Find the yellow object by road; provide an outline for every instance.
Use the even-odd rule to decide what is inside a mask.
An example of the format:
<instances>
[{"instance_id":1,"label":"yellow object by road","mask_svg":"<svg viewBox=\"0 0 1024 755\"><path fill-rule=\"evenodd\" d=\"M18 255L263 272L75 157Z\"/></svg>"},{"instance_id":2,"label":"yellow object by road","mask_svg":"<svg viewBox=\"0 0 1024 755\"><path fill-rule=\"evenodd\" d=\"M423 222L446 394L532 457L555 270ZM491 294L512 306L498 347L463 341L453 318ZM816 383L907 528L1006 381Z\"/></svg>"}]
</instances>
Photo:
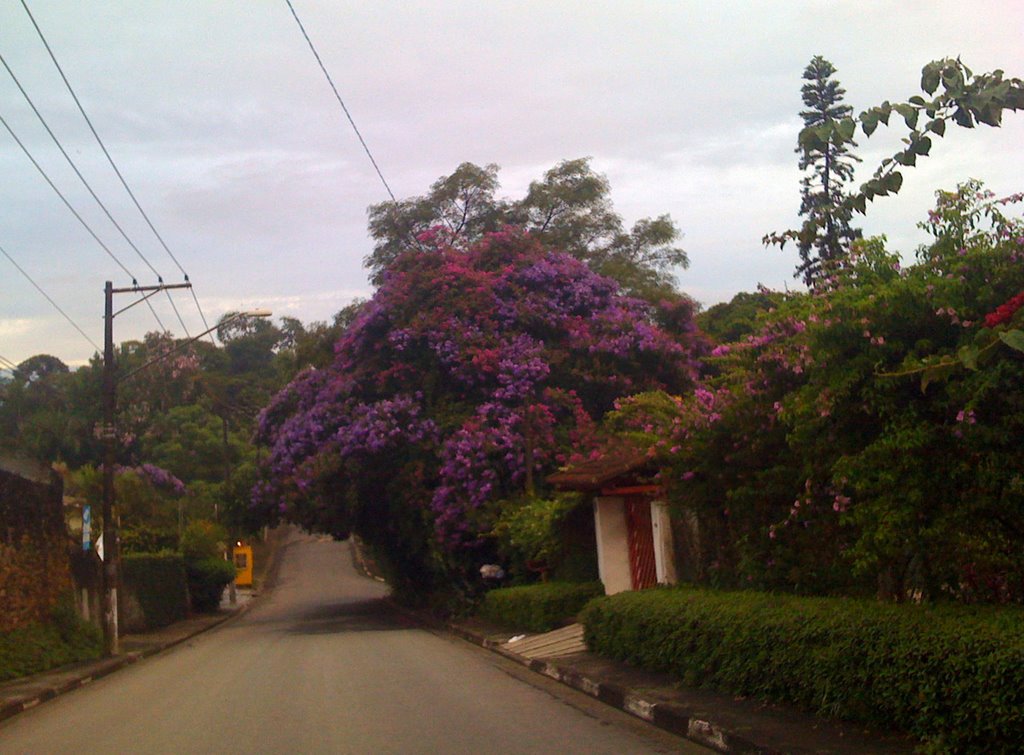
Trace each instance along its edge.
<instances>
[{"instance_id":1,"label":"yellow object by road","mask_svg":"<svg viewBox=\"0 0 1024 755\"><path fill-rule=\"evenodd\" d=\"M253 549L249 546L239 544L233 547L233 561L236 568L236 573L235 582L236 586L245 587L252 586L253 582Z\"/></svg>"}]
</instances>

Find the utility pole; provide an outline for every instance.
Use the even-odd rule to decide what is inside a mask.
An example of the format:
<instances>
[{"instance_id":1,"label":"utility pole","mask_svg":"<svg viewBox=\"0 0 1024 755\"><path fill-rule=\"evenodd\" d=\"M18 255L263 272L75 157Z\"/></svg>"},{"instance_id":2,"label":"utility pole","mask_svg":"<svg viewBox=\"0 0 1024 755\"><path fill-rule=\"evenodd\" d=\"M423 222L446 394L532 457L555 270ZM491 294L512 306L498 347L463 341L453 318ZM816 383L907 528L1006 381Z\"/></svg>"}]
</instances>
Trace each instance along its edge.
<instances>
[{"instance_id":1,"label":"utility pole","mask_svg":"<svg viewBox=\"0 0 1024 755\"><path fill-rule=\"evenodd\" d=\"M102 388L103 444L102 508L104 548L102 609L103 619L103 654L107 658L118 654L118 644L117 586L119 571L119 560L117 530L113 512L114 500L115 428L116 386L113 335L113 282L107 281L105 285L105 311L104 358Z\"/></svg>"},{"instance_id":2,"label":"utility pole","mask_svg":"<svg viewBox=\"0 0 1024 755\"><path fill-rule=\"evenodd\" d=\"M104 552L102 609L103 617L103 656L109 658L119 653L117 594L120 570L114 486L114 471L117 435L115 427L117 375L114 356L113 325L114 317L134 305L140 303L159 291L177 288L191 288L191 283L163 285L115 289L108 280L105 284L104 333L104 358L102 380L102 404L103 426L101 432L104 447L102 485L103 548ZM145 293L140 299L117 313L113 308L113 295L117 293Z\"/></svg>"},{"instance_id":3,"label":"utility pole","mask_svg":"<svg viewBox=\"0 0 1024 755\"><path fill-rule=\"evenodd\" d=\"M187 280L181 284L164 284L114 289L110 280L105 283L105 333L102 393L103 426L100 435L104 441L102 503L104 556L102 605L103 613L103 655L110 658L119 653L118 630L117 594L119 576L119 549L115 509L114 466L116 459L116 389L119 380L125 380L217 329L217 325L181 343L174 349L148 361L122 376L116 374L113 337L113 320L117 315L146 300L160 291L192 287ZM113 295L120 293L142 294L141 298L115 312L113 308ZM221 323L243 317L270 317L272 312L261 309L236 313Z\"/></svg>"}]
</instances>

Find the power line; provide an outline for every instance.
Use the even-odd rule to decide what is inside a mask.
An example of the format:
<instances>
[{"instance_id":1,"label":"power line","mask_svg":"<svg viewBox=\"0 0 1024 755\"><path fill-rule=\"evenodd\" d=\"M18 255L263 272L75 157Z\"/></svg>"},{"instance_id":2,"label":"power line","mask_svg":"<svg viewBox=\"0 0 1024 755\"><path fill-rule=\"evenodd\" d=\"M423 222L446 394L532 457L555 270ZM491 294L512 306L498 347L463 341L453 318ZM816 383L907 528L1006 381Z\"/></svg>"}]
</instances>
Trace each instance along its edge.
<instances>
[{"instance_id":1,"label":"power line","mask_svg":"<svg viewBox=\"0 0 1024 755\"><path fill-rule=\"evenodd\" d=\"M188 275L159 232L143 208L107 149L103 141L85 110L41 29L28 6L26 0L20 1L31 22L77 107L111 167L130 198L152 232L184 277L185 282L189 281ZM193 298L205 327L206 319L193 290ZM172 300L171 304L177 314L177 310ZM178 320L182 321L179 313Z\"/></svg>"},{"instance_id":2,"label":"power line","mask_svg":"<svg viewBox=\"0 0 1024 755\"><path fill-rule=\"evenodd\" d=\"M124 239L161 283L163 278L115 219L107 207L97 194L69 155L12 70L4 57L0 53L0 62L5 68L26 101L66 161L97 204Z\"/></svg>"},{"instance_id":3,"label":"power line","mask_svg":"<svg viewBox=\"0 0 1024 755\"><path fill-rule=\"evenodd\" d=\"M82 329L32 278L10 255L1 245L0 251L11 263L47 300L99 353L103 351Z\"/></svg>"},{"instance_id":4,"label":"power line","mask_svg":"<svg viewBox=\"0 0 1024 755\"><path fill-rule=\"evenodd\" d=\"M88 192L123 238L161 283L163 278L113 216L105 204L99 197L61 143L13 71L4 57L0 53L0 61L14 82L28 104L60 152ZM168 300L177 318L187 337L189 336L188 330L168 290L166 292Z\"/></svg>"},{"instance_id":5,"label":"power line","mask_svg":"<svg viewBox=\"0 0 1024 755\"><path fill-rule=\"evenodd\" d=\"M44 179L81 224L108 255L132 280L134 285L138 285L137 278L105 244L82 217L74 208L69 201L50 178L43 168L35 159L5 119L0 114L0 122L5 128Z\"/></svg>"},{"instance_id":6,"label":"power line","mask_svg":"<svg viewBox=\"0 0 1024 755\"><path fill-rule=\"evenodd\" d=\"M17 365L10 360L0 355L0 366L13 372L17 370Z\"/></svg>"},{"instance_id":7,"label":"power line","mask_svg":"<svg viewBox=\"0 0 1024 755\"><path fill-rule=\"evenodd\" d=\"M98 236L71 204L32 155L4 118L0 115L0 122L5 128L44 179L79 222L102 248L132 280L133 285L137 286L138 282L136 278L131 272ZM147 299L147 305L162 330L167 330L149 301Z\"/></svg>"},{"instance_id":8,"label":"power line","mask_svg":"<svg viewBox=\"0 0 1024 755\"><path fill-rule=\"evenodd\" d=\"M343 101L335 84L316 49L290 0L285 0L319 66L331 87L338 102L347 118L392 201L397 203L395 196L391 190L370 150L358 129L352 117Z\"/></svg>"}]
</instances>

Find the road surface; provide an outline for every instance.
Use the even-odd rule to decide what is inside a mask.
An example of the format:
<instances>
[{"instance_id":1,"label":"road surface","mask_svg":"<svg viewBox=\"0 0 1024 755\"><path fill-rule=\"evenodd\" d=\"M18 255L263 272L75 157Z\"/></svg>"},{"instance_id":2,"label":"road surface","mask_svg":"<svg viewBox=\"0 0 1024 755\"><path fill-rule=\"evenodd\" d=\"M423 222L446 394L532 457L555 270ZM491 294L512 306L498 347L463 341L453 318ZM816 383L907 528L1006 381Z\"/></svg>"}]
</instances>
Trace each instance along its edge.
<instances>
[{"instance_id":1,"label":"road surface","mask_svg":"<svg viewBox=\"0 0 1024 755\"><path fill-rule=\"evenodd\" d=\"M282 550L278 583L248 613L186 643L0 723L0 753L338 753L586 753L707 752L468 643L420 628L387 609L384 586L355 572L348 544L295 532Z\"/></svg>"}]
</instances>

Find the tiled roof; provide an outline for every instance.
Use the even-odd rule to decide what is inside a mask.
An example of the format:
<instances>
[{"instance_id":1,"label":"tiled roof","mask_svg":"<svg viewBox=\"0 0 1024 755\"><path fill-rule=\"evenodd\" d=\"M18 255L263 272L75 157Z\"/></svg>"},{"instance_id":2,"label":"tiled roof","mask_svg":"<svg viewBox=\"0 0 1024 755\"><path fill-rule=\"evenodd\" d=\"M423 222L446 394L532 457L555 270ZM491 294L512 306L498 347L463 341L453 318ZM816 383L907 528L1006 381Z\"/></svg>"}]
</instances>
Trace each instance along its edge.
<instances>
[{"instance_id":1,"label":"tiled roof","mask_svg":"<svg viewBox=\"0 0 1024 755\"><path fill-rule=\"evenodd\" d=\"M646 452L627 447L610 451L595 459L584 461L573 465L567 469L553 474L546 478L549 483L561 490L592 491L600 490L612 482L651 468L652 462Z\"/></svg>"}]
</instances>

